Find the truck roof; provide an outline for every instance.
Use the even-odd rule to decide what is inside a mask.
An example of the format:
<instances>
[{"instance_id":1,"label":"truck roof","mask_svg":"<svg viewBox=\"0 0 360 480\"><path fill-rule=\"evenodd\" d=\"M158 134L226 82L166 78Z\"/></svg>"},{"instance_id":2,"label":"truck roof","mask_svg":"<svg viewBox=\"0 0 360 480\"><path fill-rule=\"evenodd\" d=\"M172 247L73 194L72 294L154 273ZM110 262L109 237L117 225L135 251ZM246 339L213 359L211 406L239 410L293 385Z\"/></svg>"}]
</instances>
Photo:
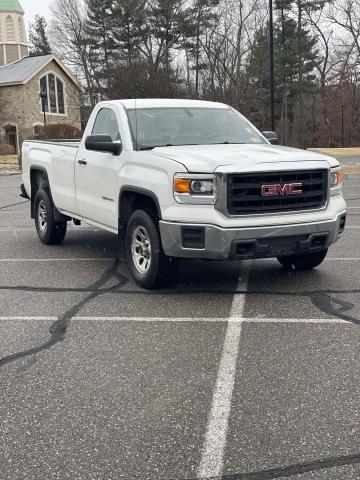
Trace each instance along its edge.
<instances>
[{"instance_id":1,"label":"truck roof","mask_svg":"<svg viewBox=\"0 0 360 480\"><path fill-rule=\"evenodd\" d=\"M229 108L228 106L222 103L206 101L197 100L181 99L162 99L151 98L147 99L131 99L117 100L111 101L115 103L119 103L126 109L131 109L135 108L135 101L136 103L136 108L164 108L168 107L191 108Z\"/></svg>"}]
</instances>

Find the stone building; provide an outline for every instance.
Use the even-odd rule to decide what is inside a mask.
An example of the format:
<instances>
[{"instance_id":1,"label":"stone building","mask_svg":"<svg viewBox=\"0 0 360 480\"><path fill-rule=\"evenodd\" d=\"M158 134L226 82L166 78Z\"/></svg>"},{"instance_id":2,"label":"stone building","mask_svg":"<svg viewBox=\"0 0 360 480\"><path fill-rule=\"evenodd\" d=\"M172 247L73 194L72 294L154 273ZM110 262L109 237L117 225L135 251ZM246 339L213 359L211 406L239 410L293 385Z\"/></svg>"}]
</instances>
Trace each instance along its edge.
<instances>
[{"instance_id":1,"label":"stone building","mask_svg":"<svg viewBox=\"0 0 360 480\"><path fill-rule=\"evenodd\" d=\"M0 143L8 143L14 146L17 153L19 152L24 139L35 134L38 127L44 125L44 115L46 124L60 123L73 125L80 128L80 104L79 99L83 88L74 76L56 56L52 55L29 57L24 22L24 13L18 0L0 0ZM40 92L44 92L46 96L42 101L40 97Z\"/></svg>"}]
</instances>

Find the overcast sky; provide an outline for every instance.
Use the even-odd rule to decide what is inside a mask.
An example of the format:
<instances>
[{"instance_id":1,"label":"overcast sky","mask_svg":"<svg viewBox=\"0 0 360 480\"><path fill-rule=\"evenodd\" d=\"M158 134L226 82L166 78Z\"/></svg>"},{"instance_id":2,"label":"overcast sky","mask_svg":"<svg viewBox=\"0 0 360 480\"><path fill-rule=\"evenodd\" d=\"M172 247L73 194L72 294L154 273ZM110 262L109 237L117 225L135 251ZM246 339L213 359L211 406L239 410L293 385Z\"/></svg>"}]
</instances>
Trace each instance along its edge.
<instances>
[{"instance_id":1,"label":"overcast sky","mask_svg":"<svg viewBox=\"0 0 360 480\"><path fill-rule=\"evenodd\" d=\"M28 26L29 22L33 22L35 15L38 14L45 17L48 21L50 15L49 8L50 0L20 0L21 5L25 13L25 22L28 32Z\"/></svg>"}]
</instances>

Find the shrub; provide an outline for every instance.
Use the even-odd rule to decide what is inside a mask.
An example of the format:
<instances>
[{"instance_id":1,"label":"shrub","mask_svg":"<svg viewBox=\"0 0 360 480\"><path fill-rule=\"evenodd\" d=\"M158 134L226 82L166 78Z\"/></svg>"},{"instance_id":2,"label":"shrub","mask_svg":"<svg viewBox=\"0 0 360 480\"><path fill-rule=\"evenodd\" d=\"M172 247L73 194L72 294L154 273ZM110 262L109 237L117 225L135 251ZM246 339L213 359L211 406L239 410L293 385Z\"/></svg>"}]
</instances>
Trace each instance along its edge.
<instances>
[{"instance_id":1,"label":"shrub","mask_svg":"<svg viewBox=\"0 0 360 480\"><path fill-rule=\"evenodd\" d=\"M42 139L78 139L82 137L82 131L74 125L64 124L50 124L45 127L41 126L37 126L35 132L34 132L36 137Z\"/></svg>"},{"instance_id":2,"label":"shrub","mask_svg":"<svg viewBox=\"0 0 360 480\"><path fill-rule=\"evenodd\" d=\"M15 149L12 145L8 144L0 144L0 155L14 155L15 153Z\"/></svg>"}]
</instances>

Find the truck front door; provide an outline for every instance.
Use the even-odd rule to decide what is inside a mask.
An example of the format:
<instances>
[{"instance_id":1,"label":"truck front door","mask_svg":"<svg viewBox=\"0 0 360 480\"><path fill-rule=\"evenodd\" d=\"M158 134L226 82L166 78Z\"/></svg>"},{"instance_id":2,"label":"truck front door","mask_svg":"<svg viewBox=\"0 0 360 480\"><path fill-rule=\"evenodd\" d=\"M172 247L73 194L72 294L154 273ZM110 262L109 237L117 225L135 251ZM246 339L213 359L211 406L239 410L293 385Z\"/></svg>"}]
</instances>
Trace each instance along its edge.
<instances>
[{"instance_id":1,"label":"truck front door","mask_svg":"<svg viewBox=\"0 0 360 480\"><path fill-rule=\"evenodd\" d=\"M87 150L83 141L79 150L76 162L75 171L76 197L78 210L82 217L107 227L117 230L118 226L117 210L118 194L119 190L118 181L118 173L120 169L122 155L115 155L111 153ZM86 132L85 135L103 135L105 134L111 136L113 142L121 142L121 138L119 126L119 119L116 110L108 106L100 109L97 114L91 132Z\"/></svg>"}]
</instances>

